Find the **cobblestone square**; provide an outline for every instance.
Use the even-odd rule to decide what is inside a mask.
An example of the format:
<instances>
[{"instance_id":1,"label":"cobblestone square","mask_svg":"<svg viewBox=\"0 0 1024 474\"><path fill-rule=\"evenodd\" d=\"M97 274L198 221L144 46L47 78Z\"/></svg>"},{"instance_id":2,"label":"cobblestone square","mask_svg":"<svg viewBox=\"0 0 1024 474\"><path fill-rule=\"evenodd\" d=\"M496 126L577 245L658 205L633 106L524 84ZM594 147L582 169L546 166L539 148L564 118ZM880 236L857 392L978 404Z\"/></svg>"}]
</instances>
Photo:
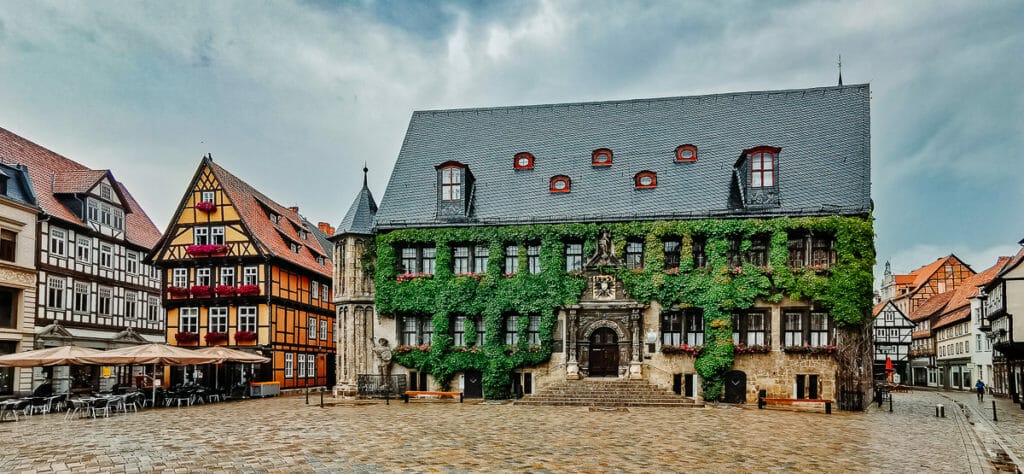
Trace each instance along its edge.
<instances>
[{"instance_id":1,"label":"cobblestone square","mask_svg":"<svg viewBox=\"0 0 1024 474\"><path fill-rule=\"evenodd\" d=\"M4 448L0 460L0 472L16 472L498 472L990 472L984 444L948 395L935 392L894 393L894 412L873 405L866 413L818 413L726 406L691 409L632 408L627 411L597 411L576 407L542 407L440 402L352 404L319 408L319 398L288 397L152 410L107 418L64 421L63 414L38 415L0 424ZM934 417L935 403L947 404L947 417Z\"/></svg>"}]
</instances>

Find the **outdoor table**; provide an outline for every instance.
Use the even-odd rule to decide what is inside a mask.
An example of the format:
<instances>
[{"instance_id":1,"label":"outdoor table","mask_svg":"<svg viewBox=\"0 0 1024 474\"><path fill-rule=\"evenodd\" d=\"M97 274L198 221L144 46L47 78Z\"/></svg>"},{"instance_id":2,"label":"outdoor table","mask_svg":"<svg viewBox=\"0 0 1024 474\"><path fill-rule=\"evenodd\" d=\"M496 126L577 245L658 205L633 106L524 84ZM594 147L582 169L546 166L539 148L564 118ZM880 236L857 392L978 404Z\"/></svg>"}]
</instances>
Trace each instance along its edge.
<instances>
[{"instance_id":1,"label":"outdoor table","mask_svg":"<svg viewBox=\"0 0 1024 474\"><path fill-rule=\"evenodd\" d=\"M16 422L18 420L17 415L13 408L21 401L16 399L6 400L0 402L0 422L6 417L10 412Z\"/></svg>"}]
</instances>

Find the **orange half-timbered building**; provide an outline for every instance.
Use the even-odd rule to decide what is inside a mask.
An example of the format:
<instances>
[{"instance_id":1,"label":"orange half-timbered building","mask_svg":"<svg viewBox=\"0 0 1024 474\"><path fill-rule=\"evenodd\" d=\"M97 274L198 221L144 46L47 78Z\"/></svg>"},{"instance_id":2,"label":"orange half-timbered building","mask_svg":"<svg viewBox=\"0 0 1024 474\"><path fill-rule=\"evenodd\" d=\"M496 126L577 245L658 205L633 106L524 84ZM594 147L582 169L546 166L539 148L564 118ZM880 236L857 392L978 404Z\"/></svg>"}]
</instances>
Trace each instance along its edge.
<instances>
[{"instance_id":1,"label":"orange half-timbered building","mask_svg":"<svg viewBox=\"0 0 1024 474\"><path fill-rule=\"evenodd\" d=\"M167 339L170 344L189 347L222 345L258 353L272 359L252 375L252 381L277 381L283 389L332 385L334 381L335 346L334 341L335 314L332 299L332 245L323 231L300 216L297 208L281 206L220 166L208 156L202 160L166 232L148 258L164 273L166 283L162 299L167 315Z\"/></svg>"}]
</instances>

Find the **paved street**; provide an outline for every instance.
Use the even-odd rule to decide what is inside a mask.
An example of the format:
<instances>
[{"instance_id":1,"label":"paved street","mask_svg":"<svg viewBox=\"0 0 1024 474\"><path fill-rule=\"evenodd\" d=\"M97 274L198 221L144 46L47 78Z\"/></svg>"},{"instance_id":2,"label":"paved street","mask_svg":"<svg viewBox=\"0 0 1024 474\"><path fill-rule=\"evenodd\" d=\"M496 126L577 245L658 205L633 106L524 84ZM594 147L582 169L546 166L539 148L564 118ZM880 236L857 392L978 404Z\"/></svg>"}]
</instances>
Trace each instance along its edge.
<instances>
[{"instance_id":1,"label":"paved street","mask_svg":"<svg viewBox=\"0 0 1024 474\"><path fill-rule=\"evenodd\" d=\"M63 421L63 415L34 416L19 422L0 422L0 472L210 471L247 472L341 471L346 472L442 471L446 472L515 471L546 472L728 471L809 472L992 472L984 437L974 434L983 410L970 415L977 424L971 425L950 397L970 403L973 395L918 392L894 395L894 412L873 406L865 413L810 413L723 406L700 409L631 409L627 412L592 412L588 409L424 402L325 407L306 405L302 396L153 410L103 419ZM998 424L1011 448L1018 451L1024 438L1024 411L1008 405ZM947 404L946 418L934 417L934 404Z\"/></svg>"}]
</instances>

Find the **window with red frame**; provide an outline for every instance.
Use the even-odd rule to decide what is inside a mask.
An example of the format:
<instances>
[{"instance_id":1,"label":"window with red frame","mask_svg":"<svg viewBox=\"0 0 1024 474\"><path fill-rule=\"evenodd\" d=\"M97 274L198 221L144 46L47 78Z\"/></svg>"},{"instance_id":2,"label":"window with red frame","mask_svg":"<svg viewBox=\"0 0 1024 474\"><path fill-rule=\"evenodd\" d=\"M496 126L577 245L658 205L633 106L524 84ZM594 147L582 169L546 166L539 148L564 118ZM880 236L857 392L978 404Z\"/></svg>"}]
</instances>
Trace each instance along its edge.
<instances>
[{"instance_id":1,"label":"window with red frame","mask_svg":"<svg viewBox=\"0 0 1024 474\"><path fill-rule=\"evenodd\" d=\"M526 152L522 152L515 155L514 160L514 170L526 170L533 169L534 165L534 156L530 153Z\"/></svg>"},{"instance_id":2,"label":"window with red frame","mask_svg":"<svg viewBox=\"0 0 1024 474\"><path fill-rule=\"evenodd\" d=\"M748 152L751 174L751 179L750 184L751 188L762 188L773 187L775 183L774 175L776 150L768 148L758 148Z\"/></svg>"},{"instance_id":3,"label":"window with red frame","mask_svg":"<svg viewBox=\"0 0 1024 474\"><path fill-rule=\"evenodd\" d=\"M635 175L635 187L638 189L651 189L656 188L657 184L657 176L655 172L647 171L641 171Z\"/></svg>"},{"instance_id":4,"label":"window with red frame","mask_svg":"<svg viewBox=\"0 0 1024 474\"><path fill-rule=\"evenodd\" d=\"M570 192L571 188L571 181L569 177L564 175L560 175L551 178L550 183L550 191L553 193L566 193Z\"/></svg>"},{"instance_id":5,"label":"window with red frame","mask_svg":"<svg viewBox=\"0 0 1024 474\"><path fill-rule=\"evenodd\" d=\"M461 199L461 168L456 166L449 166L441 169L441 197L443 201L456 201Z\"/></svg>"},{"instance_id":6,"label":"window with red frame","mask_svg":"<svg viewBox=\"0 0 1024 474\"><path fill-rule=\"evenodd\" d=\"M695 145L687 144L677 147L675 155L675 162L697 162L697 149Z\"/></svg>"},{"instance_id":7,"label":"window with red frame","mask_svg":"<svg viewBox=\"0 0 1024 474\"><path fill-rule=\"evenodd\" d=\"M592 155L592 162L593 166L611 166L613 159L613 154L610 149L602 148L594 151Z\"/></svg>"}]
</instances>

